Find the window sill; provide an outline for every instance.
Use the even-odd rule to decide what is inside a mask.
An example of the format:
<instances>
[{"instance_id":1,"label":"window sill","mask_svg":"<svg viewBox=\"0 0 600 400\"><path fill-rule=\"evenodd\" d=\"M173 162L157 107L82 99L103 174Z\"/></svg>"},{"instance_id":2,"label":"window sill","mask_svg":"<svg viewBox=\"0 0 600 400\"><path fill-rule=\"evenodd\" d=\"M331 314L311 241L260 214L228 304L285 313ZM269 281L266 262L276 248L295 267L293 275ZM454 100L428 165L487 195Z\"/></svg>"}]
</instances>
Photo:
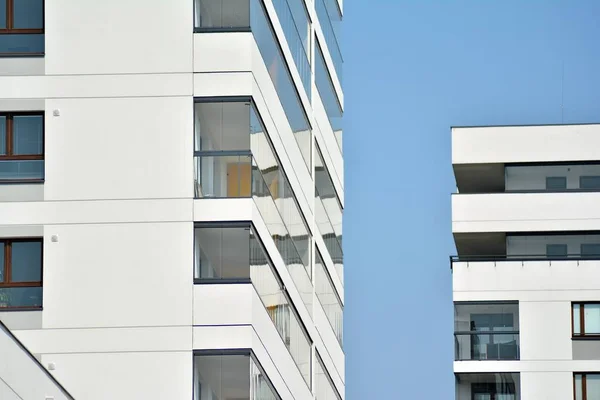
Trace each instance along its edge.
<instances>
[{"instance_id":1,"label":"window sill","mask_svg":"<svg viewBox=\"0 0 600 400\"><path fill-rule=\"evenodd\" d=\"M11 184L44 184L45 180L44 179L26 180L27 179L19 180L1 180L0 178L0 185Z\"/></svg>"},{"instance_id":2,"label":"window sill","mask_svg":"<svg viewBox=\"0 0 600 400\"><path fill-rule=\"evenodd\" d=\"M43 307L5 307L7 308L0 307L0 313L7 312L26 312L39 311L43 311Z\"/></svg>"},{"instance_id":3,"label":"window sill","mask_svg":"<svg viewBox=\"0 0 600 400\"><path fill-rule=\"evenodd\" d=\"M251 28L249 27L232 27L228 28L194 28L194 33L211 33L226 32L224 33L230 32L228 33L235 32L251 32Z\"/></svg>"},{"instance_id":4,"label":"window sill","mask_svg":"<svg viewBox=\"0 0 600 400\"><path fill-rule=\"evenodd\" d=\"M3 58L43 58L45 57L45 53L0 53L0 59Z\"/></svg>"},{"instance_id":5,"label":"window sill","mask_svg":"<svg viewBox=\"0 0 600 400\"><path fill-rule=\"evenodd\" d=\"M193 280L195 285L208 284L250 284L252 283L250 278L229 278L225 279L215 278L197 278Z\"/></svg>"},{"instance_id":6,"label":"window sill","mask_svg":"<svg viewBox=\"0 0 600 400\"><path fill-rule=\"evenodd\" d=\"M571 339L574 341L590 341L588 340L596 341L600 341L600 335L587 335L585 336L573 336Z\"/></svg>"}]
</instances>

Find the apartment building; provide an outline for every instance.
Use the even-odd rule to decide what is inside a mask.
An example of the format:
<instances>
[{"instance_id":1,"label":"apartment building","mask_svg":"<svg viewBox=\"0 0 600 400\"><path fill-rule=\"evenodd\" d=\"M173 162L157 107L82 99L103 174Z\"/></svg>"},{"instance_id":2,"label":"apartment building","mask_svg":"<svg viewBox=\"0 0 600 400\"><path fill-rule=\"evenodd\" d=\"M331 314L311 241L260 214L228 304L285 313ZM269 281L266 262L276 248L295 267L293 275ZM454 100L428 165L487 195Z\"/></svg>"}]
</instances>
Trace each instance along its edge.
<instances>
[{"instance_id":1,"label":"apartment building","mask_svg":"<svg viewBox=\"0 0 600 400\"><path fill-rule=\"evenodd\" d=\"M48 399L342 400L344 393L342 212L344 201L342 131L343 108L341 38L342 0L51 0L0 0L0 261L0 399Z\"/></svg>"},{"instance_id":2,"label":"apartment building","mask_svg":"<svg viewBox=\"0 0 600 400\"><path fill-rule=\"evenodd\" d=\"M453 284L456 400L600 400L600 206L600 124L577 125L458 127L452 129L452 161L458 192L452 195L452 227L457 253L451 260Z\"/></svg>"}]
</instances>

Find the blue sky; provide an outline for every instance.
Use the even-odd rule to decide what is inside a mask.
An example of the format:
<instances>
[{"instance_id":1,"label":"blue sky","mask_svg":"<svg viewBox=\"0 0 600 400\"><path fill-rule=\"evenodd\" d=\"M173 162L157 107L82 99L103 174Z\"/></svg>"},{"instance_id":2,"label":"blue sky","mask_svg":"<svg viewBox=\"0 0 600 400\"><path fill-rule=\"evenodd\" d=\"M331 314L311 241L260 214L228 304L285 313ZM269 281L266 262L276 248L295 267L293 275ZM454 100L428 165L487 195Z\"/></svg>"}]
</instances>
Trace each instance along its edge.
<instances>
[{"instance_id":1,"label":"blue sky","mask_svg":"<svg viewBox=\"0 0 600 400\"><path fill-rule=\"evenodd\" d=\"M346 267L345 349L347 360L347 400L382 399L454 399L451 279L448 256L455 252L451 234L450 194L455 190L450 154L450 125L546 124L600 122L600 1L508 0L449 1L419 0L345 0L343 49L344 55L345 124L346 200L344 235ZM564 113L561 117L561 76L564 63Z\"/></svg>"}]
</instances>

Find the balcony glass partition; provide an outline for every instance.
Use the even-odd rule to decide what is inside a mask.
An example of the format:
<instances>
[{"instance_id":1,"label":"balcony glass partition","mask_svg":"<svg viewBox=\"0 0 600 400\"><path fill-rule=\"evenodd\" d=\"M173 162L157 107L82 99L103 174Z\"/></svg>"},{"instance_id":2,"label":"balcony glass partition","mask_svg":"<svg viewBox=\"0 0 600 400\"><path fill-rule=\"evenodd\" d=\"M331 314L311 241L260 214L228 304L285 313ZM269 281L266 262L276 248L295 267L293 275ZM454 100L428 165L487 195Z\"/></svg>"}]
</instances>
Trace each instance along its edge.
<instances>
[{"instance_id":1,"label":"balcony glass partition","mask_svg":"<svg viewBox=\"0 0 600 400\"><path fill-rule=\"evenodd\" d=\"M339 99L336 92L319 43L316 40L315 53L315 83L326 112L337 143L341 151L343 149L342 142L342 126L343 114Z\"/></svg>"},{"instance_id":2,"label":"balcony glass partition","mask_svg":"<svg viewBox=\"0 0 600 400\"><path fill-rule=\"evenodd\" d=\"M226 400L230 399L243 400L280 400L271 383L249 350L242 354L236 354L224 350L222 354L198 353L194 357L194 400Z\"/></svg>"},{"instance_id":3,"label":"balcony glass partition","mask_svg":"<svg viewBox=\"0 0 600 400\"><path fill-rule=\"evenodd\" d=\"M455 374L456 382L456 400L520 400L520 375L517 373L461 373Z\"/></svg>"},{"instance_id":4,"label":"balcony glass partition","mask_svg":"<svg viewBox=\"0 0 600 400\"><path fill-rule=\"evenodd\" d=\"M470 302L466 303L455 303L455 360L519 360L519 326L518 303L484 302L480 303Z\"/></svg>"},{"instance_id":5,"label":"balcony glass partition","mask_svg":"<svg viewBox=\"0 0 600 400\"><path fill-rule=\"evenodd\" d=\"M302 81L304 88L309 99L311 98L311 71L309 59L310 59L310 24L308 15L304 4L304 0L272 0L279 20L284 32L286 40L292 53L293 59Z\"/></svg>"},{"instance_id":6,"label":"balcony glass partition","mask_svg":"<svg viewBox=\"0 0 600 400\"><path fill-rule=\"evenodd\" d=\"M507 235L506 240L506 250L507 258L557 259L561 259L576 258L574 259L587 258L600 259L600 234L596 233L588 234L546 235Z\"/></svg>"},{"instance_id":7,"label":"balcony glass partition","mask_svg":"<svg viewBox=\"0 0 600 400\"><path fill-rule=\"evenodd\" d=\"M329 173L325 165L318 145L316 145L315 174L315 218L327 249L335 265L336 271L343 283L343 259L342 236L342 208Z\"/></svg>"},{"instance_id":8,"label":"balcony glass partition","mask_svg":"<svg viewBox=\"0 0 600 400\"><path fill-rule=\"evenodd\" d=\"M255 202L284 261L309 311L312 312L312 303L313 289L311 281L311 244L312 238L306 222L301 212L286 175L282 168L259 116L250 99L232 99L236 101L226 101L196 102L195 107L195 197L253 197Z\"/></svg>"},{"instance_id":9,"label":"balcony glass partition","mask_svg":"<svg viewBox=\"0 0 600 400\"><path fill-rule=\"evenodd\" d=\"M315 390L316 400L341 400L341 397L337 391L328 373L320 356L317 351L317 361L315 364L316 368L315 375Z\"/></svg>"},{"instance_id":10,"label":"balcony glass partition","mask_svg":"<svg viewBox=\"0 0 600 400\"><path fill-rule=\"evenodd\" d=\"M339 0L315 0L315 6L317 15L330 55L331 55L336 73L340 82L342 81L342 71L343 61L340 44L342 16L337 1Z\"/></svg>"},{"instance_id":11,"label":"balcony glass partition","mask_svg":"<svg viewBox=\"0 0 600 400\"><path fill-rule=\"evenodd\" d=\"M343 343L343 310L341 302L333 285L329 274L317 249L316 253L315 270L315 289L317 297L324 310L334 332L341 346Z\"/></svg>"},{"instance_id":12,"label":"balcony glass partition","mask_svg":"<svg viewBox=\"0 0 600 400\"><path fill-rule=\"evenodd\" d=\"M195 227L195 266L194 275L196 283L251 282L255 288L284 343L309 386L310 384L311 343L295 311L291 305L287 295L263 246L250 224L204 224Z\"/></svg>"},{"instance_id":13,"label":"balcony glass partition","mask_svg":"<svg viewBox=\"0 0 600 400\"><path fill-rule=\"evenodd\" d=\"M580 191L600 191L600 163L581 163L576 164L536 165L509 165L505 167L505 189L507 192L522 191L545 192Z\"/></svg>"},{"instance_id":14,"label":"balcony glass partition","mask_svg":"<svg viewBox=\"0 0 600 400\"><path fill-rule=\"evenodd\" d=\"M199 32L220 30L227 31L251 30L254 37L293 133L304 159L307 169L311 172L312 136L311 127L288 66L286 62L262 0L195 0L195 30ZM276 0L274 3L279 13L284 14L282 23L287 35L296 36L295 40L288 39L297 64L304 86L310 88L310 67L307 57L309 49L303 45L309 41L306 35L308 19L303 19L298 9L303 6L299 0ZM310 89L307 89L307 94L310 100Z\"/></svg>"}]
</instances>

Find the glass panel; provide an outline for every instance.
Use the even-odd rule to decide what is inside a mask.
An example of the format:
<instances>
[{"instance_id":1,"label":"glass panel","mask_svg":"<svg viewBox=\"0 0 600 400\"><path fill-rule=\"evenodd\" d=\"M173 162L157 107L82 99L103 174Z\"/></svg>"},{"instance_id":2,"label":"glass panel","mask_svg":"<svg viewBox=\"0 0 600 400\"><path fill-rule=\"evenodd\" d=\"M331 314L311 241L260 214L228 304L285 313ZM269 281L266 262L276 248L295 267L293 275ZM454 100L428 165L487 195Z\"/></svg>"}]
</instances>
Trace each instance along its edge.
<instances>
[{"instance_id":1,"label":"glass panel","mask_svg":"<svg viewBox=\"0 0 600 400\"><path fill-rule=\"evenodd\" d=\"M584 304L584 332L586 335L593 334L600 334L600 304Z\"/></svg>"},{"instance_id":2,"label":"glass panel","mask_svg":"<svg viewBox=\"0 0 600 400\"><path fill-rule=\"evenodd\" d=\"M6 155L6 117L4 116L0 116L0 155Z\"/></svg>"},{"instance_id":3,"label":"glass panel","mask_svg":"<svg viewBox=\"0 0 600 400\"><path fill-rule=\"evenodd\" d=\"M267 379L253 359L250 359L250 374L251 378L250 385L250 399L255 400L278 400L279 398L275 395L274 391L269 383Z\"/></svg>"},{"instance_id":4,"label":"glass panel","mask_svg":"<svg viewBox=\"0 0 600 400\"><path fill-rule=\"evenodd\" d=\"M208 356L194 356L195 378L195 399L200 400L235 399L250 399L250 357L246 355L212 355Z\"/></svg>"},{"instance_id":5,"label":"glass panel","mask_svg":"<svg viewBox=\"0 0 600 400\"><path fill-rule=\"evenodd\" d=\"M43 0L14 0L14 28L19 29L42 29L44 26Z\"/></svg>"},{"instance_id":6,"label":"glass panel","mask_svg":"<svg viewBox=\"0 0 600 400\"><path fill-rule=\"evenodd\" d=\"M34 161L0 161L0 180L40 180L44 178L44 160L36 160Z\"/></svg>"},{"instance_id":7,"label":"glass panel","mask_svg":"<svg viewBox=\"0 0 600 400\"><path fill-rule=\"evenodd\" d=\"M304 88L309 99L311 98L311 79L310 81L311 72L308 54L308 45L310 38L310 26L303 0L274 0L273 2L278 18L283 29L286 40L291 51L296 66L302 81Z\"/></svg>"},{"instance_id":8,"label":"glass panel","mask_svg":"<svg viewBox=\"0 0 600 400\"><path fill-rule=\"evenodd\" d=\"M223 102L207 103L199 102L195 104L195 151L250 150L250 109L251 107L249 102Z\"/></svg>"},{"instance_id":9,"label":"glass panel","mask_svg":"<svg viewBox=\"0 0 600 400\"><path fill-rule=\"evenodd\" d=\"M311 128L287 66L284 59L268 18L260 1L256 0L251 0L251 19L252 31L259 49L286 115L309 172L311 171L312 138Z\"/></svg>"},{"instance_id":10,"label":"glass panel","mask_svg":"<svg viewBox=\"0 0 600 400\"><path fill-rule=\"evenodd\" d=\"M11 282L39 282L42 278L41 274L42 262L42 242L12 242L12 252L11 269L12 273L11 278Z\"/></svg>"},{"instance_id":11,"label":"glass panel","mask_svg":"<svg viewBox=\"0 0 600 400\"><path fill-rule=\"evenodd\" d=\"M1 242L0 243L0 282L3 282L4 280L4 260L5 248L5 244Z\"/></svg>"},{"instance_id":12,"label":"glass panel","mask_svg":"<svg viewBox=\"0 0 600 400\"><path fill-rule=\"evenodd\" d=\"M508 234L506 238L506 253L508 258L515 257L521 258L525 257L538 258L548 256L561 258L567 256L576 258L584 255L591 256L600 254L597 245L600 244L600 234L541 235L514 235ZM590 252L585 254L581 252Z\"/></svg>"},{"instance_id":13,"label":"glass panel","mask_svg":"<svg viewBox=\"0 0 600 400\"><path fill-rule=\"evenodd\" d=\"M600 176L581 176L580 179L580 188L585 189L600 189Z\"/></svg>"},{"instance_id":14,"label":"glass panel","mask_svg":"<svg viewBox=\"0 0 600 400\"><path fill-rule=\"evenodd\" d=\"M455 332L475 332L490 331L494 332L519 331L519 307L518 303L488 302L483 303L473 302L468 303L455 303L455 314L454 318L455 326Z\"/></svg>"},{"instance_id":15,"label":"glass panel","mask_svg":"<svg viewBox=\"0 0 600 400\"><path fill-rule=\"evenodd\" d=\"M574 304L573 307L573 330L575 335L581 334L580 305L581 304Z\"/></svg>"},{"instance_id":16,"label":"glass panel","mask_svg":"<svg viewBox=\"0 0 600 400\"><path fill-rule=\"evenodd\" d=\"M338 40L340 36L335 34L340 30L342 18L336 3L338 0L316 0L315 5L317 14L325 40L327 47L332 59L336 73L340 82L342 81L342 70L343 62L340 48Z\"/></svg>"},{"instance_id":17,"label":"glass panel","mask_svg":"<svg viewBox=\"0 0 600 400\"><path fill-rule=\"evenodd\" d=\"M583 243L585 244L581 244L581 255L591 257L596 256L600 256L600 243Z\"/></svg>"},{"instance_id":18,"label":"glass panel","mask_svg":"<svg viewBox=\"0 0 600 400\"><path fill-rule=\"evenodd\" d=\"M43 116L39 115L40 116L15 116L13 119L13 129L14 133L13 138L15 155L36 155L43 154Z\"/></svg>"},{"instance_id":19,"label":"glass panel","mask_svg":"<svg viewBox=\"0 0 600 400\"><path fill-rule=\"evenodd\" d=\"M250 250L250 227L207 227L207 228L195 228L195 279L225 279L250 278L250 262L249 258Z\"/></svg>"},{"instance_id":20,"label":"glass panel","mask_svg":"<svg viewBox=\"0 0 600 400\"><path fill-rule=\"evenodd\" d=\"M0 35L0 54L21 54L26 55L32 53L36 55L44 53L44 34L11 34L9 35Z\"/></svg>"},{"instance_id":21,"label":"glass panel","mask_svg":"<svg viewBox=\"0 0 600 400\"><path fill-rule=\"evenodd\" d=\"M567 188L567 181L566 177L547 177L546 180L546 190L563 190Z\"/></svg>"},{"instance_id":22,"label":"glass panel","mask_svg":"<svg viewBox=\"0 0 600 400\"><path fill-rule=\"evenodd\" d=\"M575 400L585 400L583 399L582 382L582 375L577 373L574 377L575 381Z\"/></svg>"},{"instance_id":23,"label":"glass panel","mask_svg":"<svg viewBox=\"0 0 600 400\"><path fill-rule=\"evenodd\" d=\"M315 270L315 288L316 294L322 306L340 345L343 343L343 309L335 290L331 282L329 274L317 249L316 255Z\"/></svg>"},{"instance_id":24,"label":"glass panel","mask_svg":"<svg viewBox=\"0 0 600 400\"><path fill-rule=\"evenodd\" d=\"M318 40L315 51L315 83L327 114L329 121L340 150L342 150L341 141L342 143L342 110L330 75L322 53Z\"/></svg>"},{"instance_id":25,"label":"glass panel","mask_svg":"<svg viewBox=\"0 0 600 400\"><path fill-rule=\"evenodd\" d=\"M195 174L195 194L196 198L211 197L224 198L228 197L232 198L251 197L251 176L252 164L250 155L212 155L210 156L200 156L194 157L196 165Z\"/></svg>"},{"instance_id":26,"label":"glass panel","mask_svg":"<svg viewBox=\"0 0 600 400\"><path fill-rule=\"evenodd\" d=\"M567 254L568 249L566 244L547 244L546 247L546 253L547 257L566 257L568 253Z\"/></svg>"},{"instance_id":27,"label":"glass panel","mask_svg":"<svg viewBox=\"0 0 600 400\"><path fill-rule=\"evenodd\" d=\"M317 355L317 359L315 375L315 392L317 400L341 400L341 398L337 392L333 384L319 355Z\"/></svg>"},{"instance_id":28,"label":"glass panel","mask_svg":"<svg viewBox=\"0 0 600 400\"><path fill-rule=\"evenodd\" d=\"M8 0L0 0L0 29L6 29L7 27L7 22L6 5L6 1Z\"/></svg>"},{"instance_id":29,"label":"glass panel","mask_svg":"<svg viewBox=\"0 0 600 400\"><path fill-rule=\"evenodd\" d=\"M583 189L594 190L600 189L600 164L565 164L563 165L506 166L505 171L505 189L507 192L514 191L558 191Z\"/></svg>"},{"instance_id":30,"label":"glass panel","mask_svg":"<svg viewBox=\"0 0 600 400\"><path fill-rule=\"evenodd\" d=\"M315 218L328 251L335 265L337 272L343 283L343 261L342 238L342 210L332 181L328 171L323 161L320 149L316 144L315 173Z\"/></svg>"},{"instance_id":31,"label":"glass panel","mask_svg":"<svg viewBox=\"0 0 600 400\"><path fill-rule=\"evenodd\" d=\"M9 288L0 288L0 308L22 307L37 308L42 306L42 287L11 287Z\"/></svg>"},{"instance_id":32,"label":"glass panel","mask_svg":"<svg viewBox=\"0 0 600 400\"><path fill-rule=\"evenodd\" d=\"M485 399L520 400L520 395L519 391L520 383L520 377L518 373L461 373L456 375L456 400L462 400Z\"/></svg>"},{"instance_id":33,"label":"glass panel","mask_svg":"<svg viewBox=\"0 0 600 400\"><path fill-rule=\"evenodd\" d=\"M250 24L250 7L249 0L195 0L194 3L194 27L200 29L222 29L249 28Z\"/></svg>"},{"instance_id":34,"label":"glass panel","mask_svg":"<svg viewBox=\"0 0 600 400\"><path fill-rule=\"evenodd\" d=\"M519 360L519 334L507 334L487 333L483 334L463 333L457 333L455 336L455 360Z\"/></svg>"},{"instance_id":35,"label":"glass panel","mask_svg":"<svg viewBox=\"0 0 600 400\"><path fill-rule=\"evenodd\" d=\"M587 400L595 400L600 399L600 374L586 374L586 394Z\"/></svg>"},{"instance_id":36,"label":"glass panel","mask_svg":"<svg viewBox=\"0 0 600 400\"><path fill-rule=\"evenodd\" d=\"M299 320L295 313L292 312L290 322L290 334L288 348L305 381L310 389L311 385L311 361L312 355L311 344L306 336Z\"/></svg>"}]
</instances>

